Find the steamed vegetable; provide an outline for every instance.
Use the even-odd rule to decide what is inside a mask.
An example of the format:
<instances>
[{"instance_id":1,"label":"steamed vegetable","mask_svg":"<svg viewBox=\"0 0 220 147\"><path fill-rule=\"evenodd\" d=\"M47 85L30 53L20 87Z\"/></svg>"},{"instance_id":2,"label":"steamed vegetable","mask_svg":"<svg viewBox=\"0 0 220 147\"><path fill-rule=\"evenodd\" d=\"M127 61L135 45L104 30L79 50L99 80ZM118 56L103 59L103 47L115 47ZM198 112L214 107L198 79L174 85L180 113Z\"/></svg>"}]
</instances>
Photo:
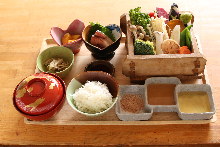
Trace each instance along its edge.
<instances>
[{"instance_id":1,"label":"steamed vegetable","mask_svg":"<svg viewBox=\"0 0 220 147\"><path fill-rule=\"evenodd\" d=\"M169 16L167 12L165 12L167 11L163 9L165 8L157 8L159 7L156 8L157 14L157 15L160 19L162 17L166 19L167 20L169 20Z\"/></svg>"},{"instance_id":2,"label":"steamed vegetable","mask_svg":"<svg viewBox=\"0 0 220 147\"><path fill-rule=\"evenodd\" d=\"M191 42L191 37L190 30L193 25L191 25L187 27L180 33L180 46L186 46L191 50L192 43Z\"/></svg>"},{"instance_id":3,"label":"steamed vegetable","mask_svg":"<svg viewBox=\"0 0 220 147\"><path fill-rule=\"evenodd\" d=\"M134 54L137 55L155 55L154 46L153 47L153 42L140 40L138 39L136 39L134 45Z\"/></svg>"},{"instance_id":4,"label":"steamed vegetable","mask_svg":"<svg viewBox=\"0 0 220 147\"><path fill-rule=\"evenodd\" d=\"M191 54L191 52L188 48L187 46L182 46L181 48L180 46L179 53L182 54Z\"/></svg>"},{"instance_id":5,"label":"steamed vegetable","mask_svg":"<svg viewBox=\"0 0 220 147\"><path fill-rule=\"evenodd\" d=\"M182 13L180 16L180 20L183 21L184 24L186 24L190 22L192 18L192 14L190 13L189 13L185 12L187 13Z\"/></svg>"},{"instance_id":6,"label":"steamed vegetable","mask_svg":"<svg viewBox=\"0 0 220 147\"><path fill-rule=\"evenodd\" d=\"M136 39L147 40L148 38L148 37L145 31L142 26L138 26L137 24L137 26L133 25L130 25L129 29L132 33L133 34L135 41Z\"/></svg>"},{"instance_id":7,"label":"steamed vegetable","mask_svg":"<svg viewBox=\"0 0 220 147\"><path fill-rule=\"evenodd\" d=\"M138 25L142 26L145 30L147 33L147 24L151 23L150 22L150 18L148 14L147 13L143 13L140 11L141 7L136 7L138 8L132 9L129 11L130 20L132 25Z\"/></svg>"},{"instance_id":8,"label":"steamed vegetable","mask_svg":"<svg viewBox=\"0 0 220 147\"><path fill-rule=\"evenodd\" d=\"M156 38L156 54L163 54L163 52L161 48L161 45L163 41L164 32L154 31L154 34Z\"/></svg>"},{"instance_id":9,"label":"steamed vegetable","mask_svg":"<svg viewBox=\"0 0 220 147\"><path fill-rule=\"evenodd\" d=\"M179 45L175 40L171 39L166 39L168 40L164 40L161 45L161 48L164 54L178 54L179 52L180 45L179 47Z\"/></svg>"},{"instance_id":10,"label":"steamed vegetable","mask_svg":"<svg viewBox=\"0 0 220 147\"><path fill-rule=\"evenodd\" d=\"M150 16L148 17L152 18L150 17L156 18L156 16L154 12L151 12L147 14Z\"/></svg>"},{"instance_id":11,"label":"steamed vegetable","mask_svg":"<svg viewBox=\"0 0 220 147\"><path fill-rule=\"evenodd\" d=\"M91 28L88 35L88 41L90 41L92 36L93 35L94 35L97 30L101 31L103 33L107 36L114 42L115 40L114 35L113 37L112 31L108 28L105 27L98 23L96 23L90 22Z\"/></svg>"},{"instance_id":12,"label":"steamed vegetable","mask_svg":"<svg viewBox=\"0 0 220 147\"><path fill-rule=\"evenodd\" d=\"M62 71L68 67L69 65L69 63L65 61L61 58L51 58L49 59L44 62L44 64L46 67L49 73L50 72L57 72Z\"/></svg>"},{"instance_id":13,"label":"steamed vegetable","mask_svg":"<svg viewBox=\"0 0 220 147\"><path fill-rule=\"evenodd\" d=\"M81 35L71 35L68 33L67 33L62 37L62 41L61 39L63 45L73 42L81 37Z\"/></svg>"},{"instance_id":14,"label":"steamed vegetable","mask_svg":"<svg viewBox=\"0 0 220 147\"><path fill-rule=\"evenodd\" d=\"M176 25L171 33L170 39L172 39L176 41L178 43L180 43L180 25Z\"/></svg>"},{"instance_id":15,"label":"steamed vegetable","mask_svg":"<svg viewBox=\"0 0 220 147\"><path fill-rule=\"evenodd\" d=\"M171 8L169 14L169 20L178 19L179 19L179 12L178 5L174 3L171 5Z\"/></svg>"},{"instance_id":16,"label":"steamed vegetable","mask_svg":"<svg viewBox=\"0 0 220 147\"><path fill-rule=\"evenodd\" d=\"M192 43L191 36L189 29L187 29L186 32L186 45L191 51L192 47Z\"/></svg>"},{"instance_id":17,"label":"steamed vegetable","mask_svg":"<svg viewBox=\"0 0 220 147\"><path fill-rule=\"evenodd\" d=\"M154 31L164 32L163 40L164 39L165 40L169 38L166 28L166 25L164 21L166 20L162 17L160 18L156 18L151 20L151 25L154 33Z\"/></svg>"},{"instance_id":18,"label":"steamed vegetable","mask_svg":"<svg viewBox=\"0 0 220 147\"><path fill-rule=\"evenodd\" d=\"M167 24L167 25L169 28L171 32L173 30L175 26L180 25L180 32L182 32L185 28L185 27L182 21L178 19L173 19L175 20L170 20Z\"/></svg>"}]
</instances>

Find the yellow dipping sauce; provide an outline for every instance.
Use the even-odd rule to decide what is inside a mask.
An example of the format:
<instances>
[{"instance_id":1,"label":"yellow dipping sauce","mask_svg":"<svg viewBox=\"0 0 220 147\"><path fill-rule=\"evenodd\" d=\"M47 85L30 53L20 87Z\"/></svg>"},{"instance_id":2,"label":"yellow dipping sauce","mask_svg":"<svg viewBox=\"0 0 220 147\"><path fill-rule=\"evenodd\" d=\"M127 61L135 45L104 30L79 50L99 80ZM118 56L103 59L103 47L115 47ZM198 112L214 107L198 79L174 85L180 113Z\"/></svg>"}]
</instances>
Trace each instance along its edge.
<instances>
[{"instance_id":1,"label":"yellow dipping sauce","mask_svg":"<svg viewBox=\"0 0 220 147\"><path fill-rule=\"evenodd\" d=\"M188 113L200 113L209 112L211 111L210 106L209 98L207 93L206 92L196 91L191 91L187 92L180 92L178 95L179 108L181 112Z\"/></svg>"}]
</instances>

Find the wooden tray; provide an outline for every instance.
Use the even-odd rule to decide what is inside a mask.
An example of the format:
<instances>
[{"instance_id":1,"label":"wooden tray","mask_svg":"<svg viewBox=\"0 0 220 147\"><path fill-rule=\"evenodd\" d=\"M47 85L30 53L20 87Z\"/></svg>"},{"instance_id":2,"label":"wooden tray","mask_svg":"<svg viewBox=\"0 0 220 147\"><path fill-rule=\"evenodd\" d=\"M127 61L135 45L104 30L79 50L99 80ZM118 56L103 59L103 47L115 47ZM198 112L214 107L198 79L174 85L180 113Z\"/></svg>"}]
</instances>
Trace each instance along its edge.
<instances>
[{"instance_id":1,"label":"wooden tray","mask_svg":"<svg viewBox=\"0 0 220 147\"><path fill-rule=\"evenodd\" d=\"M147 121L120 121L116 115L115 108L112 109L108 112L102 116L94 117L87 117L76 112L68 105L67 101L65 101L64 105L60 112L59 112L52 118L48 120L44 121L32 121L25 118L24 121L26 124L49 125L150 125L173 124L199 124L212 123L216 121L216 116L214 115L212 119L208 120L181 120L176 113L165 112L161 113L154 113L151 119ZM122 64L125 59L127 55L127 50L124 43L126 38L122 37L121 43L119 47L116 51L116 55L114 57L110 62L114 65L116 70L115 75L116 79L120 85L127 85L131 84L130 82L130 78L123 75L122 72ZM83 43L83 45L79 53L75 55L74 65L70 73L64 80L67 86L71 79L85 70L84 69L91 61L95 60L91 55L91 54L87 49ZM209 83L207 78L207 74L205 73L201 77L201 79L187 80L181 80L182 83L196 83L200 84L205 83ZM57 45L52 39L44 39L42 45L40 52L49 47ZM35 73L40 71L36 68Z\"/></svg>"}]
</instances>

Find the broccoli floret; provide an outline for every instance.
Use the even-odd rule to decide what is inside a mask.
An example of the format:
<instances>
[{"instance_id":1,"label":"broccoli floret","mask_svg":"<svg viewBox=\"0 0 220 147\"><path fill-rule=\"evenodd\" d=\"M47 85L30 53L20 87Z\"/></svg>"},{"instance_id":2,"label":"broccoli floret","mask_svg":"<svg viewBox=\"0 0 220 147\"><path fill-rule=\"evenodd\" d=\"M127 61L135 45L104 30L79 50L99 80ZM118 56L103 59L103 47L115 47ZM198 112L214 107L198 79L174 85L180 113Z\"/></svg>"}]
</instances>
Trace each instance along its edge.
<instances>
[{"instance_id":1,"label":"broccoli floret","mask_svg":"<svg viewBox=\"0 0 220 147\"><path fill-rule=\"evenodd\" d=\"M88 35L88 40L89 42L92 36L93 35L94 35L97 30L101 31L103 33L107 36L114 42L115 40L114 35L113 37L112 31L108 28L105 27L98 23L96 23L90 22L91 28Z\"/></svg>"},{"instance_id":2,"label":"broccoli floret","mask_svg":"<svg viewBox=\"0 0 220 147\"><path fill-rule=\"evenodd\" d=\"M192 14L188 13L184 13L180 15L180 20L185 24L189 23L190 22L192 18Z\"/></svg>"},{"instance_id":3,"label":"broccoli floret","mask_svg":"<svg viewBox=\"0 0 220 147\"><path fill-rule=\"evenodd\" d=\"M140 40L141 39L136 39L134 45L134 54L137 55L155 55L154 47L153 42Z\"/></svg>"}]
</instances>

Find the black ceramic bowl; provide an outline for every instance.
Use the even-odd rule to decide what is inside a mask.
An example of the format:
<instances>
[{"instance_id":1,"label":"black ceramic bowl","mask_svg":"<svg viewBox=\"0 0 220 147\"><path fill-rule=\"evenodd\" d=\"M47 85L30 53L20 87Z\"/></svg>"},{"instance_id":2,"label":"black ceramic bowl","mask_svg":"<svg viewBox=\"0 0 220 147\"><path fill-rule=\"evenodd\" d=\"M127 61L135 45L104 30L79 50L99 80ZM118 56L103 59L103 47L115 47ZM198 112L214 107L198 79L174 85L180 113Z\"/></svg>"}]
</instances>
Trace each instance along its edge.
<instances>
[{"instance_id":1,"label":"black ceramic bowl","mask_svg":"<svg viewBox=\"0 0 220 147\"><path fill-rule=\"evenodd\" d=\"M83 30L82 37L85 44L88 50L92 52L93 57L100 60L109 60L113 58L115 53L113 52L119 47L122 34L121 30L119 26L114 24L109 24L111 25L105 26L112 30L113 36L115 37L116 41L107 47L103 49L101 49L89 43L88 37L87 37L91 27L91 25L89 25Z\"/></svg>"},{"instance_id":2,"label":"black ceramic bowl","mask_svg":"<svg viewBox=\"0 0 220 147\"><path fill-rule=\"evenodd\" d=\"M115 70L114 66L109 62L108 61L100 60L98 61L94 61L87 65L87 67L85 67L85 71L87 72L88 71L102 71L108 73L113 76L114 76Z\"/></svg>"}]
</instances>

